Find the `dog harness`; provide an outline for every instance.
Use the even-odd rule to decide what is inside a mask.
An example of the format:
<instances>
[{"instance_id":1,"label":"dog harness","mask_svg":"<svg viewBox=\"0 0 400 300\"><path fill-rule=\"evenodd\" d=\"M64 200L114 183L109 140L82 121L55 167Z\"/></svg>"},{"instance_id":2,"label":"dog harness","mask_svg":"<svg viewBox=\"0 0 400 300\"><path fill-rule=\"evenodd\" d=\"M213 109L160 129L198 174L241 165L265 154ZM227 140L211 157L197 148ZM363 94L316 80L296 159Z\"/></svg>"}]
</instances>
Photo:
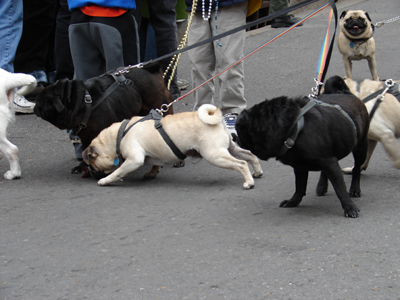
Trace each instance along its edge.
<instances>
[{"instance_id":1,"label":"dog harness","mask_svg":"<svg viewBox=\"0 0 400 300\"><path fill-rule=\"evenodd\" d=\"M400 101L400 99L399 84L394 82L391 78L385 81L385 84L387 86L370 95L361 101L365 103L377 97L378 97L369 115L370 119L371 120L377 109L380 104L383 100L385 93L388 92L394 96Z\"/></svg>"},{"instance_id":2,"label":"dog harness","mask_svg":"<svg viewBox=\"0 0 400 300\"><path fill-rule=\"evenodd\" d=\"M168 135L164 129L161 123L162 115L157 112L156 110L152 109L149 114L131 125L126 129L126 127L130 120L124 120L121 125L118 132L116 149L117 157L114 164L120 166L124 160L121 153L120 146L122 139L128 132L132 127L140 122L151 120L155 121L154 125L164 140L173 152L179 159L184 160L187 156L181 152Z\"/></svg>"},{"instance_id":3,"label":"dog harness","mask_svg":"<svg viewBox=\"0 0 400 300\"><path fill-rule=\"evenodd\" d=\"M109 74L110 75L114 78L115 82L104 92L93 106L92 105L92 98L88 90L85 91L85 95L84 99L86 106L86 108L84 116L78 128L74 129L73 128L75 135L78 135L82 129L85 129L89 120L92 110L93 110L105 99L111 94L121 85L127 85L133 87L134 87L134 84L132 80L125 78L124 74L117 73L115 74Z\"/></svg>"},{"instance_id":4,"label":"dog harness","mask_svg":"<svg viewBox=\"0 0 400 300\"><path fill-rule=\"evenodd\" d=\"M355 136L355 141L354 145L358 144L357 143L357 131L356 126L354 122L351 118L340 106L336 104L334 105L326 103L316 99L314 99L308 95L309 101L301 110L299 114L296 118L295 121L289 129L288 134L289 137L285 140L283 145L280 150L278 156L283 156L287 151L293 147L297 138L299 133L301 132L304 127L304 114L310 110L313 107L318 104L319 105L336 108L338 110L350 121L353 127L353 131ZM294 128L297 124L297 128L293 133Z\"/></svg>"}]
</instances>

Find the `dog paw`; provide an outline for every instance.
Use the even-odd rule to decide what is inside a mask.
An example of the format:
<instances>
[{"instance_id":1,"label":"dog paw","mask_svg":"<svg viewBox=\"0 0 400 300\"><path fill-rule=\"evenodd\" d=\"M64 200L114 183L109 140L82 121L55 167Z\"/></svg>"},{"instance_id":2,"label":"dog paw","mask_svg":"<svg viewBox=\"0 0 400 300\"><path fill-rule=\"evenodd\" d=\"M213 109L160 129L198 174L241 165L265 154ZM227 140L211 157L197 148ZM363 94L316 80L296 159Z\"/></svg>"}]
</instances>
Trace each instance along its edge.
<instances>
[{"instance_id":1,"label":"dog paw","mask_svg":"<svg viewBox=\"0 0 400 300\"><path fill-rule=\"evenodd\" d=\"M262 171L258 172L255 172L252 174L253 178L258 178L262 177L263 173Z\"/></svg>"},{"instance_id":2,"label":"dog paw","mask_svg":"<svg viewBox=\"0 0 400 300\"><path fill-rule=\"evenodd\" d=\"M279 206L280 207L288 208L291 207L296 207L299 203L289 200L285 200L281 202Z\"/></svg>"},{"instance_id":3,"label":"dog paw","mask_svg":"<svg viewBox=\"0 0 400 300\"><path fill-rule=\"evenodd\" d=\"M352 174L353 167L347 167L342 169L343 174L350 175Z\"/></svg>"},{"instance_id":4,"label":"dog paw","mask_svg":"<svg viewBox=\"0 0 400 300\"><path fill-rule=\"evenodd\" d=\"M82 173L82 167L79 165L71 169L71 174L78 174Z\"/></svg>"},{"instance_id":5,"label":"dog paw","mask_svg":"<svg viewBox=\"0 0 400 300\"><path fill-rule=\"evenodd\" d=\"M183 161L185 160L181 161L177 163L176 162L173 166L177 168L184 167L185 165L185 161Z\"/></svg>"},{"instance_id":6,"label":"dog paw","mask_svg":"<svg viewBox=\"0 0 400 300\"><path fill-rule=\"evenodd\" d=\"M150 171L146 173L145 173L143 178L146 179L155 179L158 173L158 172L155 173L151 171Z\"/></svg>"},{"instance_id":7,"label":"dog paw","mask_svg":"<svg viewBox=\"0 0 400 300\"><path fill-rule=\"evenodd\" d=\"M352 207L354 208L349 208L344 210L344 216L347 218L357 218L359 216L359 212L360 210L356 207Z\"/></svg>"},{"instance_id":8,"label":"dog paw","mask_svg":"<svg viewBox=\"0 0 400 300\"><path fill-rule=\"evenodd\" d=\"M243 184L243 189L248 190L253 188L254 187L254 183L250 183L246 182Z\"/></svg>"},{"instance_id":9,"label":"dog paw","mask_svg":"<svg viewBox=\"0 0 400 300\"><path fill-rule=\"evenodd\" d=\"M19 178L20 176L20 174L16 174L10 170L8 171L4 174L4 179L10 180Z\"/></svg>"},{"instance_id":10,"label":"dog paw","mask_svg":"<svg viewBox=\"0 0 400 300\"><path fill-rule=\"evenodd\" d=\"M109 184L108 181L108 179L107 181L104 177L103 179L100 179L97 184L100 186L105 186Z\"/></svg>"},{"instance_id":11,"label":"dog paw","mask_svg":"<svg viewBox=\"0 0 400 300\"><path fill-rule=\"evenodd\" d=\"M350 189L349 193L350 197L355 198L361 197L361 191L359 190L354 190Z\"/></svg>"},{"instance_id":12,"label":"dog paw","mask_svg":"<svg viewBox=\"0 0 400 300\"><path fill-rule=\"evenodd\" d=\"M327 193L328 189L326 186L317 186L316 193L319 196L323 196Z\"/></svg>"}]
</instances>

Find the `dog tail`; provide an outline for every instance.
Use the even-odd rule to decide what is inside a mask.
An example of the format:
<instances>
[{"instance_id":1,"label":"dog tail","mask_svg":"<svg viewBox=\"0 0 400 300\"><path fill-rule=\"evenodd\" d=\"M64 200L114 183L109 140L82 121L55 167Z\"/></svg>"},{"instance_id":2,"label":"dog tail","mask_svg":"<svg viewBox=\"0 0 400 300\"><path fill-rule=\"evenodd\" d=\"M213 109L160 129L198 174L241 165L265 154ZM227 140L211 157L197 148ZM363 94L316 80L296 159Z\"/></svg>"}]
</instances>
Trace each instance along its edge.
<instances>
[{"instance_id":1,"label":"dog tail","mask_svg":"<svg viewBox=\"0 0 400 300\"><path fill-rule=\"evenodd\" d=\"M209 125L216 125L222 122L222 114L221 110L213 105L209 104L203 104L198 110L198 115L201 121Z\"/></svg>"},{"instance_id":2,"label":"dog tail","mask_svg":"<svg viewBox=\"0 0 400 300\"><path fill-rule=\"evenodd\" d=\"M24 96L28 94L33 91L36 87L37 86L37 82L35 78L31 75L26 74L22 73L10 73L5 77L6 90L9 91L13 90L15 88L22 87L18 90L18 94Z\"/></svg>"}]
</instances>

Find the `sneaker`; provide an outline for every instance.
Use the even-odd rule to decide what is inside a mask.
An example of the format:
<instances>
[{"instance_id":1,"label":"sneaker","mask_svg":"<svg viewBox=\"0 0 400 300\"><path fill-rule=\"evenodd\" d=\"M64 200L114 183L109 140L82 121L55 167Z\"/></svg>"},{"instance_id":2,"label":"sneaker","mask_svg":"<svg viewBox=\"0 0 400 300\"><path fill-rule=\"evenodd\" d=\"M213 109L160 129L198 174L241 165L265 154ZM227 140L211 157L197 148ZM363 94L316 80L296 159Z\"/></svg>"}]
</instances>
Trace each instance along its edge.
<instances>
[{"instance_id":1,"label":"sneaker","mask_svg":"<svg viewBox=\"0 0 400 300\"><path fill-rule=\"evenodd\" d=\"M13 103L13 107L15 112L21 113L30 114L34 112L33 110L34 110L35 103L29 102L25 97L18 94L18 90L16 87L14 90Z\"/></svg>"},{"instance_id":2,"label":"sneaker","mask_svg":"<svg viewBox=\"0 0 400 300\"><path fill-rule=\"evenodd\" d=\"M189 82L183 79L178 79L177 81L179 90L184 90L188 88L189 84Z\"/></svg>"},{"instance_id":3,"label":"sneaker","mask_svg":"<svg viewBox=\"0 0 400 300\"><path fill-rule=\"evenodd\" d=\"M274 19L273 20L271 23L271 27L274 28L289 27L296 23L300 21L300 18L294 17L294 16L289 14L289 15L279 17ZM303 24L302 22L301 24L297 25L297 27L304 25Z\"/></svg>"},{"instance_id":4,"label":"sneaker","mask_svg":"<svg viewBox=\"0 0 400 300\"><path fill-rule=\"evenodd\" d=\"M228 113L224 115L224 121L226 128L230 134L231 134L234 141L236 141L237 135L237 133L235 127L235 123L238 116L237 114L232 113Z\"/></svg>"}]
</instances>

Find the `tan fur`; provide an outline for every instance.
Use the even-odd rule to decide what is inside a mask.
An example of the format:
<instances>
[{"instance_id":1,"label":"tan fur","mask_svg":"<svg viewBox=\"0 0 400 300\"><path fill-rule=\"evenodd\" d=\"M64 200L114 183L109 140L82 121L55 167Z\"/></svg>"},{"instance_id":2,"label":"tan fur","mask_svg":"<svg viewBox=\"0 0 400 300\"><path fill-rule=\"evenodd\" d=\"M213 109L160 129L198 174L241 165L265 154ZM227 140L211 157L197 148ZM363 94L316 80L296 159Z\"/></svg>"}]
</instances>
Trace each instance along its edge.
<instances>
[{"instance_id":1,"label":"tan fur","mask_svg":"<svg viewBox=\"0 0 400 300\"><path fill-rule=\"evenodd\" d=\"M366 12L362 10L349 10L340 20L339 24L340 30L337 41L338 48L343 57L343 61L345 66L346 74L346 78L352 79L352 60L356 60L367 59L370 71L373 79L375 80L379 80L377 73L375 55L375 41L372 36L373 32L373 29L370 21L366 15ZM350 33L345 29L344 25L346 21L352 18L356 19L360 17L364 19L368 27L362 34L355 36ZM351 39L365 39L369 38L366 42L358 44L359 43L355 43L353 47L350 46L351 42Z\"/></svg>"},{"instance_id":2,"label":"tan fur","mask_svg":"<svg viewBox=\"0 0 400 300\"><path fill-rule=\"evenodd\" d=\"M396 97L389 93L386 93L383 100L376 111L370 123L370 126L368 134L368 151L366 160L362 166L362 170L366 170L374 150L378 142L381 142L384 148L391 158L394 166L400 169L400 149L397 140L400 136L400 104ZM381 89L385 86L384 82L367 79L361 82L359 86L354 80L346 79L345 81L353 94L354 94L362 100ZM376 97L365 104L369 113L370 113L378 97ZM344 168L343 173L352 173L352 168Z\"/></svg>"},{"instance_id":3,"label":"tan fur","mask_svg":"<svg viewBox=\"0 0 400 300\"><path fill-rule=\"evenodd\" d=\"M254 181L246 161L254 167L254 177L260 177L263 173L257 158L249 151L239 148L233 141L223 122L221 111L212 105L203 105L198 112L185 112L163 117L161 124L169 136L182 153L189 154L193 152L197 152L210 163L222 168L232 169L242 174L246 180L242 188L248 189L254 187ZM175 155L154 126L154 120L149 120L135 124L122 140L120 146L122 155L125 160L121 166L115 170L114 160L117 156L116 151L116 139L121 123L116 123L105 129L92 141L90 145L83 153L84 160L97 172L105 172L108 176L98 181L98 185L107 185L120 179L132 172L144 164L163 165L176 163L180 161ZM129 122L128 127L141 118L135 117ZM208 124L201 120L207 120Z\"/></svg>"}]
</instances>

